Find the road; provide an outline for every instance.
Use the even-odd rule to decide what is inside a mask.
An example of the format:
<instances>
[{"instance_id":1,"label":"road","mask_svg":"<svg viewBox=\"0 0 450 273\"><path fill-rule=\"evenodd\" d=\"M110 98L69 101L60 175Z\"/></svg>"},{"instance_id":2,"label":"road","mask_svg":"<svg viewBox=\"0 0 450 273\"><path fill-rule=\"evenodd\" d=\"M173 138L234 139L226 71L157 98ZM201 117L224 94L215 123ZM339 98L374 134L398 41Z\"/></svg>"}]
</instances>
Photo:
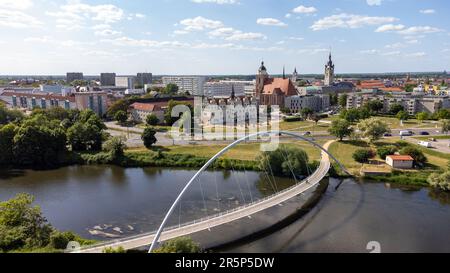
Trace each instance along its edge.
<instances>
[{"instance_id":1,"label":"road","mask_svg":"<svg viewBox=\"0 0 450 273\"><path fill-rule=\"evenodd\" d=\"M166 229L161 236L161 241L165 241L176 238L189 235L198 232L206 230L250 216L256 213L267 209L287 201L292 198L316 186L328 173L330 166L330 158L326 153L322 151L322 158L319 166L315 172L308 178L295 186L264 199L259 200L255 202L238 208L234 210L222 213L177 227ZM126 250L135 249L147 246L152 242L156 232L153 232L111 242L107 242L77 251L77 253L102 253L103 250L110 247L115 248L121 247ZM334 141L329 141L323 146L327 150Z\"/></svg>"}]
</instances>

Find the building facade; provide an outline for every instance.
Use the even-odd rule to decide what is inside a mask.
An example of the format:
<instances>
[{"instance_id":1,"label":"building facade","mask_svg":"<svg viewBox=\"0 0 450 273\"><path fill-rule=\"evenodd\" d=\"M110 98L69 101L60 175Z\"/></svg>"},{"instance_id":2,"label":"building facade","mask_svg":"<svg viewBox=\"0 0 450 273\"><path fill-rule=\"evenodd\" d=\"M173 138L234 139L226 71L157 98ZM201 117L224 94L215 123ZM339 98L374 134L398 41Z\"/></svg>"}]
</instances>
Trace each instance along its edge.
<instances>
[{"instance_id":1,"label":"building facade","mask_svg":"<svg viewBox=\"0 0 450 273\"><path fill-rule=\"evenodd\" d=\"M164 85L172 84L176 84L179 88L180 91L187 92L192 95L197 96L204 96L204 86L206 79L206 77L200 76L167 76L162 78L162 81Z\"/></svg>"},{"instance_id":2,"label":"building facade","mask_svg":"<svg viewBox=\"0 0 450 273\"><path fill-rule=\"evenodd\" d=\"M8 107L19 109L33 110L34 108L38 108L47 109L55 107L61 107L67 110L72 109L77 109L77 105L74 96L64 96L52 94L36 93L3 92L0 96L0 99L6 102Z\"/></svg>"},{"instance_id":3,"label":"building facade","mask_svg":"<svg viewBox=\"0 0 450 273\"><path fill-rule=\"evenodd\" d=\"M66 75L66 82L69 83L70 83L76 80L84 80L84 78L83 73L79 72L68 72Z\"/></svg>"},{"instance_id":4,"label":"building facade","mask_svg":"<svg viewBox=\"0 0 450 273\"><path fill-rule=\"evenodd\" d=\"M106 113L108 105L108 96L106 92L90 91L86 92L75 92L74 95L77 110L84 110L89 109L93 111L100 116L102 116Z\"/></svg>"},{"instance_id":5,"label":"building facade","mask_svg":"<svg viewBox=\"0 0 450 273\"><path fill-rule=\"evenodd\" d=\"M237 83L223 82L209 82L204 84L204 95L209 98L223 98L240 97L244 97L245 95L245 89L244 84Z\"/></svg>"},{"instance_id":6,"label":"building facade","mask_svg":"<svg viewBox=\"0 0 450 273\"><path fill-rule=\"evenodd\" d=\"M100 76L100 82L101 86L115 86L115 83L116 73L101 73Z\"/></svg>"},{"instance_id":7,"label":"building facade","mask_svg":"<svg viewBox=\"0 0 450 273\"><path fill-rule=\"evenodd\" d=\"M152 73L138 73L136 79L136 83L143 87L147 84L151 84L152 82L153 77Z\"/></svg>"},{"instance_id":8,"label":"building facade","mask_svg":"<svg viewBox=\"0 0 450 273\"><path fill-rule=\"evenodd\" d=\"M128 89L134 89L135 83L135 77L127 76L116 76L115 79L115 86L118 87L122 87Z\"/></svg>"},{"instance_id":9,"label":"building facade","mask_svg":"<svg viewBox=\"0 0 450 273\"><path fill-rule=\"evenodd\" d=\"M302 109L308 108L316 112L322 112L330 109L330 95L317 95L299 96L297 95L295 96L286 97L285 102L285 107L290 109L291 113L300 113Z\"/></svg>"},{"instance_id":10,"label":"building facade","mask_svg":"<svg viewBox=\"0 0 450 273\"><path fill-rule=\"evenodd\" d=\"M334 76L335 66L332 60L332 57L330 52L328 62L325 66L325 71L324 84L325 86L329 86L333 85L334 81Z\"/></svg>"}]
</instances>

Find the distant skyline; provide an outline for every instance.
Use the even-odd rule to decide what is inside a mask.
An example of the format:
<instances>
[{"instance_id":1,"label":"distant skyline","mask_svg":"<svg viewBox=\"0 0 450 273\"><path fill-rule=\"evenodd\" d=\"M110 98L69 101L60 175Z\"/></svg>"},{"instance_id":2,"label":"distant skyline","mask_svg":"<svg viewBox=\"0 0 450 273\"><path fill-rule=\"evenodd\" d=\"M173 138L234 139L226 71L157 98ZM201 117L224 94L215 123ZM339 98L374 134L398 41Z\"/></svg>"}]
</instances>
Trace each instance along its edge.
<instances>
[{"instance_id":1,"label":"distant skyline","mask_svg":"<svg viewBox=\"0 0 450 273\"><path fill-rule=\"evenodd\" d=\"M0 0L0 48L3 54L0 75L62 75L70 71L79 71L87 75L96 75L102 72L115 72L119 74L134 74L138 72L151 72L156 75L175 75L180 74L203 75L254 75L263 59L270 74L281 74L284 65L289 75L296 66L299 74L322 74L331 48L337 74L348 73L419 72L450 70L450 2L443 0L311 0L307 1L285 0L164 0L158 1L136 0L131 1L117 0L67 0Z\"/></svg>"}]
</instances>

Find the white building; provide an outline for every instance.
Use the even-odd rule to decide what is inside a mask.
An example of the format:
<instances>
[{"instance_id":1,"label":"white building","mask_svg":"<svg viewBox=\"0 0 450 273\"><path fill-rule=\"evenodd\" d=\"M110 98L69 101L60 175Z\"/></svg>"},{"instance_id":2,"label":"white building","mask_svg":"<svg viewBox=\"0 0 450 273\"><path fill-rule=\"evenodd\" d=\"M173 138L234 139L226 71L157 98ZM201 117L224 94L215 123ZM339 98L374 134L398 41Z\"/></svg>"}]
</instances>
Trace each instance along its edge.
<instances>
[{"instance_id":1,"label":"white building","mask_svg":"<svg viewBox=\"0 0 450 273\"><path fill-rule=\"evenodd\" d=\"M240 84L244 85L244 92L246 96L255 96L256 82L256 80L249 81L231 80L222 80L219 82L224 83L229 83Z\"/></svg>"},{"instance_id":2,"label":"white building","mask_svg":"<svg viewBox=\"0 0 450 273\"><path fill-rule=\"evenodd\" d=\"M291 110L291 113L299 113L303 109L308 108L316 112L322 112L328 110L330 107L330 99L329 95L319 95L299 96L294 96L286 97L285 102L285 107Z\"/></svg>"},{"instance_id":3,"label":"white building","mask_svg":"<svg viewBox=\"0 0 450 273\"><path fill-rule=\"evenodd\" d=\"M134 89L135 83L135 77L123 76L117 76L115 79L115 86L118 87L123 87L129 89Z\"/></svg>"},{"instance_id":4,"label":"white building","mask_svg":"<svg viewBox=\"0 0 450 273\"><path fill-rule=\"evenodd\" d=\"M386 157L386 163L390 166L394 168L401 169L412 169L414 165L414 160L411 156L407 155L390 155Z\"/></svg>"},{"instance_id":5,"label":"white building","mask_svg":"<svg viewBox=\"0 0 450 273\"><path fill-rule=\"evenodd\" d=\"M139 95L144 94L147 92L143 89L126 89L124 93L126 95Z\"/></svg>"},{"instance_id":6,"label":"white building","mask_svg":"<svg viewBox=\"0 0 450 273\"><path fill-rule=\"evenodd\" d=\"M40 90L41 92L54 93L62 93L62 89L65 88L61 85L40 85Z\"/></svg>"},{"instance_id":7,"label":"white building","mask_svg":"<svg viewBox=\"0 0 450 273\"><path fill-rule=\"evenodd\" d=\"M204 94L204 86L206 79L206 77L200 76L165 76L167 77L162 77L163 84L166 85L171 84L175 84L179 87L179 91L186 92L187 92L192 95L199 96L203 96Z\"/></svg>"},{"instance_id":8,"label":"white building","mask_svg":"<svg viewBox=\"0 0 450 273\"><path fill-rule=\"evenodd\" d=\"M204 95L209 98L231 98L232 96L237 97L244 97L245 95L245 91L244 84L239 83L225 82L209 82L204 84Z\"/></svg>"}]
</instances>

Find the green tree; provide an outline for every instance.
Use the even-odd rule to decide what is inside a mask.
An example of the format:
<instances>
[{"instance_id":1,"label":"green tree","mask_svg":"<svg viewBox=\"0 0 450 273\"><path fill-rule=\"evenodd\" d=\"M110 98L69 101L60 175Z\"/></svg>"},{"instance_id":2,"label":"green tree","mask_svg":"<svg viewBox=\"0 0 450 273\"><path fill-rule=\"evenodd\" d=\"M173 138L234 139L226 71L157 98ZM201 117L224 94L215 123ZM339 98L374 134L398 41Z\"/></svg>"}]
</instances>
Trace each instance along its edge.
<instances>
[{"instance_id":1,"label":"green tree","mask_svg":"<svg viewBox=\"0 0 450 273\"><path fill-rule=\"evenodd\" d=\"M424 112L419 112L421 113L417 113L416 118L420 123L421 121L421 123L429 118L429 117L428 113Z\"/></svg>"},{"instance_id":2,"label":"green tree","mask_svg":"<svg viewBox=\"0 0 450 273\"><path fill-rule=\"evenodd\" d=\"M390 130L387 124L382 120L378 118L371 118L363 120L356 126L361 133L363 137L368 138L370 142L375 142L375 141L380 139L385 133L389 133L391 131Z\"/></svg>"},{"instance_id":3,"label":"green tree","mask_svg":"<svg viewBox=\"0 0 450 273\"><path fill-rule=\"evenodd\" d=\"M179 90L179 87L175 84L169 83L166 87L165 86L164 93L169 94L177 94Z\"/></svg>"},{"instance_id":4,"label":"green tree","mask_svg":"<svg viewBox=\"0 0 450 273\"><path fill-rule=\"evenodd\" d=\"M297 175L308 175L308 165L309 159L307 153L303 150L297 147L291 147L284 145L280 145L280 147L274 151L265 152L258 156L257 162L260 162L260 169L264 170L265 169L270 168L273 174L279 176L292 176L292 171Z\"/></svg>"},{"instance_id":5,"label":"green tree","mask_svg":"<svg viewBox=\"0 0 450 273\"><path fill-rule=\"evenodd\" d=\"M398 149L397 147L392 145L387 145L389 146L382 146L377 149L377 153L380 158L384 160L386 160L386 157L390 155L394 155L397 151L398 153Z\"/></svg>"},{"instance_id":6,"label":"green tree","mask_svg":"<svg viewBox=\"0 0 450 273\"><path fill-rule=\"evenodd\" d=\"M185 254L194 253L199 253L202 251L199 245L192 240L191 238L187 237L180 237L166 242L159 248L154 251L154 253L181 253Z\"/></svg>"},{"instance_id":7,"label":"green tree","mask_svg":"<svg viewBox=\"0 0 450 273\"><path fill-rule=\"evenodd\" d=\"M68 142L71 146L73 151L100 151L102 147L103 137L103 131L94 124L78 122L71 127L67 131L67 136Z\"/></svg>"},{"instance_id":8,"label":"green tree","mask_svg":"<svg viewBox=\"0 0 450 273\"><path fill-rule=\"evenodd\" d=\"M448 133L450 130L450 119L443 119L445 120L441 120L442 126L442 133L444 133L448 134Z\"/></svg>"},{"instance_id":9,"label":"green tree","mask_svg":"<svg viewBox=\"0 0 450 273\"><path fill-rule=\"evenodd\" d=\"M371 111L375 113L379 113L384 107L384 103L378 100L370 100L372 101L368 101L365 106L366 107Z\"/></svg>"},{"instance_id":10,"label":"green tree","mask_svg":"<svg viewBox=\"0 0 450 273\"><path fill-rule=\"evenodd\" d=\"M158 125L159 121L158 117L154 114L151 114L146 117L146 124L150 126L154 126Z\"/></svg>"},{"instance_id":11,"label":"green tree","mask_svg":"<svg viewBox=\"0 0 450 273\"><path fill-rule=\"evenodd\" d=\"M115 102L108 108L107 113L107 117L111 119L113 119L118 111L122 111L127 112L130 105L130 101L125 99L120 99Z\"/></svg>"},{"instance_id":12,"label":"green tree","mask_svg":"<svg viewBox=\"0 0 450 273\"><path fill-rule=\"evenodd\" d=\"M14 142L14 138L16 131L17 127L13 124L9 124L2 127L0 127L0 166L3 165L9 165L13 163L14 159L13 148Z\"/></svg>"},{"instance_id":13,"label":"green tree","mask_svg":"<svg viewBox=\"0 0 450 273\"><path fill-rule=\"evenodd\" d=\"M114 117L114 118L119 124L123 124L128 120L128 116L126 112L121 110L117 112L116 113Z\"/></svg>"},{"instance_id":14,"label":"green tree","mask_svg":"<svg viewBox=\"0 0 450 273\"><path fill-rule=\"evenodd\" d=\"M403 111L399 111L396 116L397 118L398 119L404 121L408 120L409 118L409 114L406 112L402 110Z\"/></svg>"},{"instance_id":15,"label":"green tree","mask_svg":"<svg viewBox=\"0 0 450 273\"><path fill-rule=\"evenodd\" d=\"M396 115L401 111L405 111L405 110L403 106L397 103L393 103L390 107L389 111L392 115Z\"/></svg>"},{"instance_id":16,"label":"green tree","mask_svg":"<svg viewBox=\"0 0 450 273\"><path fill-rule=\"evenodd\" d=\"M300 113L301 113L301 115L304 119L308 119L314 112L312 109L305 107L307 108L303 108Z\"/></svg>"},{"instance_id":17,"label":"green tree","mask_svg":"<svg viewBox=\"0 0 450 273\"><path fill-rule=\"evenodd\" d=\"M353 131L352 127L351 129L351 124L347 121L343 119L338 119L333 121L330 128L329 129L329 133L334 136L335 136L340 139L341 142L343 139L344 138L351 135Z\"/></svg>"},{"instance_id":18,"label":"green tree","mask_svg":"<svg viewBox=\"0 0 450 273\"><path fill-rule=\"evenodd\" d=\"M349 122L356 122L361 119L360 118L361 114L359 109L352 108L352 109L345 110L341 111L340 116L340 118L347 120Z\"/></svg>"},{"instance_id":19,"label":"green tree","mask_svg":"<svg viewBox=\"0 0 450 273\"><path fill-rule=\"evenodd\" d=\"M110 139L103 144L103 150L111 154L111 160L114 161L118 160L124 156L124 150L126 149L126 145L121 137L111 137Z\"/></svg>"},{"instance_id":20,"label":"green tree","mask_svg":"<svg viewBox=\"0 0 450 273\"><path fill-rule=\"evenodd\" d=\"M0 250L5 251L17 250L23 248L31 249L34 248L41 248L47 246L49 242L51 234L53 230L46 220L43 216L39 207L35 206L32 206L34 199L31 195L25 194L19 194L14 198L0 203Z\"/></svg>"},{"instance_id":21,"label":"green tree","mask_svg":"<svg viewBox=\"0 0 450 273\"><path fill-rule=\"evenodd\" d=\"M181 113L179 117L172 117L172 111L175 106L180 105L184 105L188 106L192 114L193 112L193 106L188 103L180 102L172 100L168 102L168 108L166 112L164 117L165 121L168 126L172 126L180 117L182 115ZM191 115L192 123L193 121L193 115ZM193 128L193 127L194 126L190 127Z\"/></svg>"},{"instance_id":22,"label":"green tree","mask_svg":"<svg viewBox=\"0 0 450 273\"><path fill-rule=\"evenodd\" d=\"M345 109L347 106L347 102L348 96L347 94L343 94L339 96L339 106Z\"/></svg>"},{"instance_id":23,"label":"green tree","mask_svg":"<svg viewBox=\"0 0 450 273\"><path fill-rule=\"evenodd\" d=\"M400 154L403 155L408 155L412 157L413 158L416 165L422 165L426 163L427 163L428 159L427 158L421 150L415 147L409 145L400 150Z\"/></svg>"},{"instance_id":24,"label":"green tree","mask_svg":"<svg viewBox=\"0 0 450 273\"><path fill-rule=\"evenodd\" d=\"M450 191L450 171L447 171L441 174L439 173L434 173L429 176L428 181L431 186L446 192Z\"/></svg>"},{"instance_id":25,"label":"green tree","mask_svg":"<svg viewBox=\"0 0 450 273\"><path fill-rule=\"evenodd\" d=\"M437 114L437 117L439 120L444 119L450 119L450 111L447 109L440 109Z\"/></svg>"},{"instance_id":26,"label":"green tree","mask_svg":"<svg viewBox=\"0 0 450 273\"><path fill-rule=\"evenodd\" d=\"M106 247L108 248L105 248L102 252L106 254L123 254L128 252L122 247L114 248L110 247Z\"/></svg>"},{"instance_id":27,"label":"green tree","mask_svg":"<svg viewBox=\"0 0 450 273\"><path fill-rule=\"evenodd\" d=\"M147 149L151 149L152 145L156 143L157 141L156 135L156 131L154 128L150 127L146 127L141 137L144 143L144 145Z\"/></svg>"},{"instance_id":28,"label":"green tree","mask_svg":"<svg viewBox=\"0 0 450 273\"><path fill-rule=\"evenodd\" d=\"M355 151L352 156L355 161L359 163L367 163L369 160L370 159L374 157L374 155L373 151L366 149L359 149Z\"/></svg>"}]
</instances>

